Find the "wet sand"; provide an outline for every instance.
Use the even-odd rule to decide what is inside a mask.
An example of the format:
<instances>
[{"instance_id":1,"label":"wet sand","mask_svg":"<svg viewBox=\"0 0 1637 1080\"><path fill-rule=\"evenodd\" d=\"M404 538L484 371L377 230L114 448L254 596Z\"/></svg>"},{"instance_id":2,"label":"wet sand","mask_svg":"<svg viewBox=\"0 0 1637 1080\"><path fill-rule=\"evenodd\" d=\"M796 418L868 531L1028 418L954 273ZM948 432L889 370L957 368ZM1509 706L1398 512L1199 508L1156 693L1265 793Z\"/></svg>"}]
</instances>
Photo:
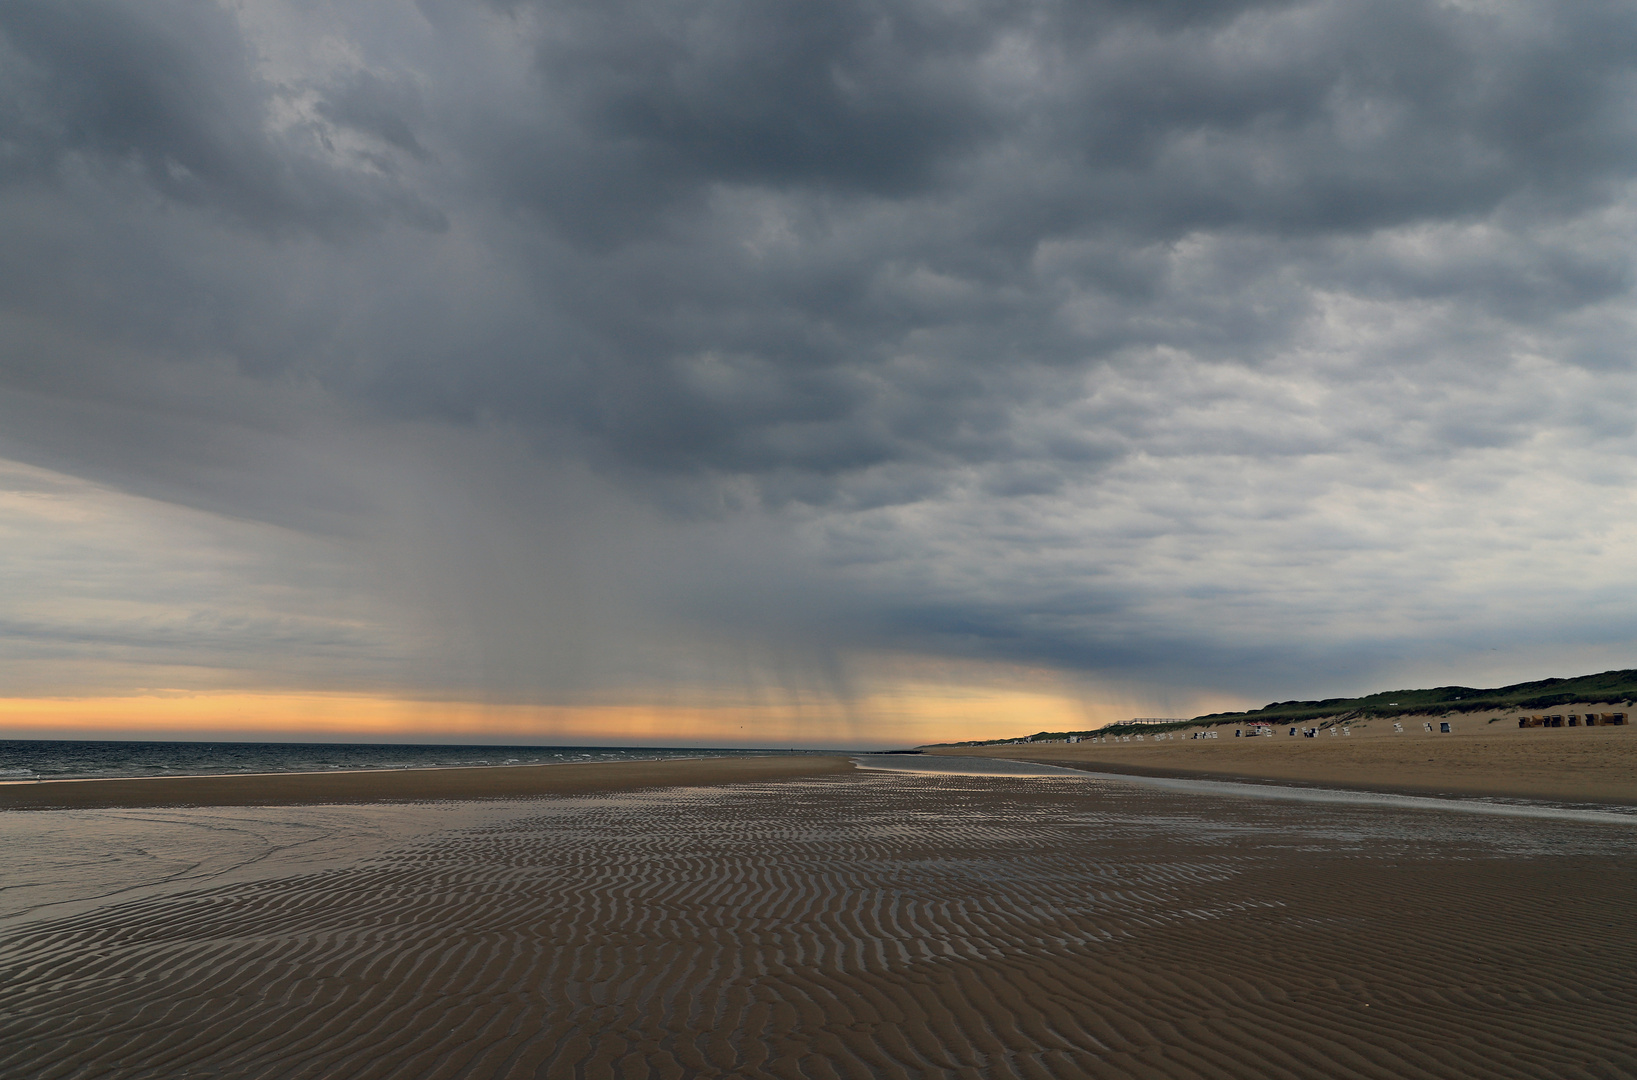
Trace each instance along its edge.
<instances>
[{"instance_id":1,"label":"wet sand","mask_svg":"<svg viewBox=\"0 0 1637 1080\"><path fill-rule=\"evenodd\" d=\"M1637 828L1165 794L1112 780L853 773L720 786L539 799L479 825L441 831L344 866L139 899L6 930L0 966L0 1075L7 1077L487 1078L740 1077L1612 1078L1637 1076ZM14 815L24 826L56 815Z\"/></svg>"},{"instance_id":2,"label":"wet sand","mask_svg":"<svg viewBox=\"0 0 1637 1080\"><path fill-rule=\"evenodd\" d=\"M510 799L624 790L641 787L744 782L845 772L852 768L844 757L819 755L759 756L628 762L342 772L60 781L0 785L0 809L66 809L207 806L278 806L416 800Z\"/></svg>"},{"instance_id":3,"label":"wet sand","mask_svg":"<svg viewBox=\"0 0 1637 1080\"><path fill-rule=\"evenodd\" d=\"M1232 728L1222 728L1217 739L1189 739L1186 735L1162 741L1026 745L935 749L932 753L1009 758L1140 775L1259 780L1418 794L1450 794L1637 805L1637 726L1599 728L1517 729L1514 720L1490 724L1481 719L1448 718L1456 729L1449 735L1424 732L1424 717L1403 720L1404 734L1393 733L1390 720L1353 727L1349 736L1288 737L1288 725L1271 737L1234 737Z\"/></svg>"}]
</instances>

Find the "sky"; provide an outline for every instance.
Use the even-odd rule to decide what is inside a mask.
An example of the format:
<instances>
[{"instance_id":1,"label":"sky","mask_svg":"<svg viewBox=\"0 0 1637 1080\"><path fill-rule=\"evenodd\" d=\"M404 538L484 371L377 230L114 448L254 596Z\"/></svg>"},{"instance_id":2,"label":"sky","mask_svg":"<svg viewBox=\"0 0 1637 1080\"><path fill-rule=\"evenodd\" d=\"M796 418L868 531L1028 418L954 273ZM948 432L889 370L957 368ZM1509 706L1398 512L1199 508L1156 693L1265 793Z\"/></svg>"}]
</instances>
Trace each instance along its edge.
<instances>
[{"instance_id":1,"label":"sky","mask_svg":"<svg viewBox=\"0 0 1637 1080\"><path fill-rule=\"evenodd\" d=\"M0 735L382 739L718 745L915 745L1425 685L1490 685L1637 665L1637 325L1637 6L1611 0L1041 0L5 0L0 3Z\"/></svg>"}]
</instances>

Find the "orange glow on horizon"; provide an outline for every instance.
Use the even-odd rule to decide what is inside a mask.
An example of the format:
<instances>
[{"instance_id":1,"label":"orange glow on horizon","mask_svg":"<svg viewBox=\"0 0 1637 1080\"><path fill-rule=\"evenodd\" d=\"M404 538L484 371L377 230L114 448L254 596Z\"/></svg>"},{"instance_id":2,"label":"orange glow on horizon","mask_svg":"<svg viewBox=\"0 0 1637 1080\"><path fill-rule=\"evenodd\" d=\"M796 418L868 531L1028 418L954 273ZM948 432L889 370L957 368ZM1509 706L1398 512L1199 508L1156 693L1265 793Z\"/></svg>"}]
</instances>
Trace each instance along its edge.
<instances>
[{"instance_id":1,"label":"orange glow on horizon","mask_svg":"<svg viewBox=\"0 0 1637 1080\"><path fill-rule=\"evenodd\" d=\"M1045 730L1081 730L1123 716L1091 717L1080 703L1055 695L983 687L917 688L821 705L501 704L418 700L353 694L239 693L184 693L92 698L0 698L0 738L306 739L376 741L500 741L676 745L834 746L907 745L1005 737Z\"/></svg>"}]
</instances>

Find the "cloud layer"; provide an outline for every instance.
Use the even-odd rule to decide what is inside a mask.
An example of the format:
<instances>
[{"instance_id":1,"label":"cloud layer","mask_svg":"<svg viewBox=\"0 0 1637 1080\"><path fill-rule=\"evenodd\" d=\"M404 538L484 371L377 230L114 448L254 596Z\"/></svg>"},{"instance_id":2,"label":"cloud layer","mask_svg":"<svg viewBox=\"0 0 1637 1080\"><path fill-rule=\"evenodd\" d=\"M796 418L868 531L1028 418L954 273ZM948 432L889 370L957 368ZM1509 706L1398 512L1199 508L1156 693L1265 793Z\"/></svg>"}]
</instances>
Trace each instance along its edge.
<instances>
[{"instance_id":1,"label":"cloud layer","mask_svg":"<svg viewBox=\"0 0 1637 1080\"><path fill-rule=\"evenodd\" d=\"M1637 13L1617 2L837 2L86 2L12 0L0 15L0 442L19 493L44 484L81 508L115 498L142 525L200 514L229 585L167 600L188 675L166 660L171 683L299 685L548 701L729 690L848 701L901 665L945 659L1186 704L1200 694L1288 697L1412 681L1528 676L1626 662L1634 633L1633 284ZM174 549L159 541L43 562L66 526L23 514L2 572L33 584L5 613L10 657L48 653L62 666L136 662L88 632L98 612L60 600L89 572L110 606L147 590ZM224 630L223 595L256 611Z\"/></svg>"}]
</instances>

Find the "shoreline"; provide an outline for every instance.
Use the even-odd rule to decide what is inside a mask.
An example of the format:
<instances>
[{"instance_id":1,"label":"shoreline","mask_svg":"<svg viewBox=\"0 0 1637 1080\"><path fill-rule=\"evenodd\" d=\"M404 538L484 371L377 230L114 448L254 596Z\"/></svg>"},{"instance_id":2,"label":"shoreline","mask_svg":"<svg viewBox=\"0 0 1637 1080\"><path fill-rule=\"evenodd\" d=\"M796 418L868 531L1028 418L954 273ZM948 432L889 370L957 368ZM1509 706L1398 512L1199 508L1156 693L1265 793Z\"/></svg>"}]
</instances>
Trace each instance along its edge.
<instances>
[{"instance_id":1,"label":"shoreline","mask_svg":"<svg viewBox=\"0 0 1637 1080\"><path fill-rule=\"evenodd\" d=\"M187 806L276 806L547 797L675 786L705 786L846 773L854 769L846 756L814 754L653 759L613 762L557 762L540 764L343 770L316 772L62 779L0 784L0 811L176 807ZM581 766L571 771L560 769L565 765Z\"/></svg>"},{"instance_id":2,"label":"shoreline","mask_svg":"<svg viewBox=\"0 0 1637 1080\"><path fill-rule=\"evenodd\" d=\"M1273 777L1243 773L1131 765L1127 763L1109 763L1090 761L1070 763L1039 758L1016 757L1007 759L1115 775L1163 779L1225 782L1276 788L1290 788L1310 790L1335 790L1367 794L1399 795L1439 799L1476 799L1513 800L1528 803L1559 804L1590 808L1606 806L1637 807L1637 794L1627 797L1616 796L1597 799L1550 795L1477 787L1432 786Z\"/></svg>"},{"instance_id":3,"label":"shoreline","mask_svg":"<svg viewBox=\"0 0 1637 1080\"><path fill-rule=\"evenodd\" d=\"M30 786L46 784L105 782L142 782L156 780L175 780L282 777L301 776L343 776L380 773L438 772L454 769L505 769L610 764L634 764L663 761L694 761L706 759L743 757L748 758L801 756L796 754L764 752L729 755L704 751L696 755L620 759L616 761L580 761L516 762L488 765L433 765L367 766L353 768L305 769L271 772L174 773L156 776L81 776L4 780L0 780L0 790L13 786ZM834 756L823 752L814 752L814 756Z\"/></svg>"}]
</instances>

